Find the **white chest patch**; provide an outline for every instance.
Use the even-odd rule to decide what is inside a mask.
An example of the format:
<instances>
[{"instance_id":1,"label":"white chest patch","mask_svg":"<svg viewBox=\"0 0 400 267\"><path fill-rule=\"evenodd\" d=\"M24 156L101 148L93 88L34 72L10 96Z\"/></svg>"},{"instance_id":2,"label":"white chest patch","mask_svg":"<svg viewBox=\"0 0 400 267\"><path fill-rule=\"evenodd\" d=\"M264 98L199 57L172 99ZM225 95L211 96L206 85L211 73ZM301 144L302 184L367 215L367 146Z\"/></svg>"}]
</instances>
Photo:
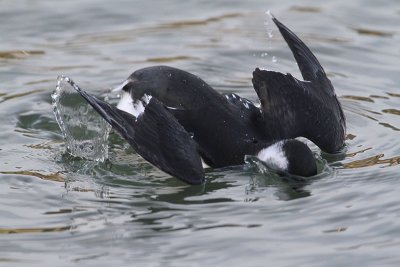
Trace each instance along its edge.
<instances>
[{"instance_id":1,"label":"white chest patch","mask_svg":"<svg viewBox=\"0 0 400 267\"><path fill-rule=\"evenodd\" d=\"M149 95L144 95L142 99L133 101L131 94L127 92L123 92L120 100L117 106L117 108L126 112L129 113L137 118L140 115L145 111L145 105L147 105L152 97Z\"/></svg>"},{"instance_id":2,"label":"white chest patch","mask_svg":"<svg viewBox=\"0 0 400 267\"><path fill-rule=\"evenodd\" d=\"M261 160L266 163L266 165L274 169L288 172L288 160L282 148L284 141L280 141L268 147L261 150L257 155L257 157Z\"/></svg>"}]
</instances>

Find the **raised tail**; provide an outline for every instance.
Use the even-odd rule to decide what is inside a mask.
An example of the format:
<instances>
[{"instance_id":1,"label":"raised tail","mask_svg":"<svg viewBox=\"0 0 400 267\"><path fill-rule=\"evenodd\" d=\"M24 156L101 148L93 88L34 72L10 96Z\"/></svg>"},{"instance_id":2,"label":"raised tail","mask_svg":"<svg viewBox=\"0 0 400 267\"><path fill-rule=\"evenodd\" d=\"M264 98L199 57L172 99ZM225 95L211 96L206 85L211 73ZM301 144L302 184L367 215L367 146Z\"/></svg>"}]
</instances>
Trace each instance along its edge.
<instances>
[{"instance_id":1,"label":"raised tail","mask_svg":"<svg viewBox=\"0 0 400 267\"><path fill-rule=\"evenodd\" d=\"M325 71L315 56L311 51L304 43L301 39L282 23L274 17L272 19L278 28L281 34L285 40L293 54L298 65L304 80L307 81L314 81L319 79L319 77L326 77Z\"/></svg>"},{"instance_id":2,"label":"raised tail","mask_svg":"<svg viewBox=\"0 0 400 267\"><path fill-rule=\"evenodd\" d=\"M253 85L260 99L262 108L262 122L267 133L275 132L277 134L276 139L289 139L301 136L305 137L312 141L325 152L332 153L338 153L344 146L345 129L344 120L341 116L341 110L336 97L328 98L323 98L312 93L313 89L313 83L300 81L289 74L284 74L277 72L256 69L253 73Z\"/></svg>"},{"instance_id":3,"label":"raised tail","mask_svg":"<svg viewBox=\"0 0 400 267\"><path fill-rule=\"evenodd\" d=\"M277 26L292 52L298 64L303 77L305 81L299 81L291 75L271 71L256 69L253 73L253 85L261 102L263 114L263 122L267 130L272 130L278 133L279 137L288 138L294 138L300 136L305 137L312 141L324 151L330 153L337 153L343 148L345 137L345 119L343 111L334 91L334 89L324 70L317 59L307 46L289 29L277 19L273 17L273 21Z\"/></svg>"}]
</instances>

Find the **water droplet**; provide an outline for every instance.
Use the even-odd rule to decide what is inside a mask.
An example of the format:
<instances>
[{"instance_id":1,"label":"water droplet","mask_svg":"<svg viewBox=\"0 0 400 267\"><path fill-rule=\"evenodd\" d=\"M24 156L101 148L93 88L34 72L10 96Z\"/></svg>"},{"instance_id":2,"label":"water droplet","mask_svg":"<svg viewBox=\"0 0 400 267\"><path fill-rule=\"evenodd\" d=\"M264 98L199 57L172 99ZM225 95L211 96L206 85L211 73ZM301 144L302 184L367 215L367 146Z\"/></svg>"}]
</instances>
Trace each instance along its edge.
<instances>
[{"instance_id":1,"label":"water droplet","mask_svg":"<svg viewBox=\"0 0 400 267\"><path fill-rule=\"evenodd\" d=\"M272 14L270 10L268 10L264 13L272 19L274 16Z\"/></svg>"},{"instance_id":2,"label":"water droplet","mask_svg":"<svg viewBox=\"0 0 400 267\"><path fill-rule=\"evenodd\" d=\"M265 28L266 26L267 42L267 48L271 48L271 40L274 35L273 34L273 28L270 22L271 18L273 18L273 17L269 10L266 13L265 11L266 17L264 22Z\"/></svg>"},{"instance_id":3,"label":"water droplet","mask_svg":"<svg viewBox=\"0 0 400 267\"><path fill-rule=\"evenodd\" d=\"M53 111L64 138L67 151L74 156L80 157L97 161L104 161L108 156L108 138L110 127L87 103L75 90L77 86L70 78L63 76L59 76L57 80L57 85L55 90L51 96Z\"/></svg>"},{"instance_id":4,"label":"water droplet","mask_svg":"<svg viewBox=\"0 0 400 267\"><path fill-rule=\"evenodd\" d=\"M277 56L273 56L271 61L274 63L276 63L278 61L276 57Z\"/></svg>"}]
</instances>

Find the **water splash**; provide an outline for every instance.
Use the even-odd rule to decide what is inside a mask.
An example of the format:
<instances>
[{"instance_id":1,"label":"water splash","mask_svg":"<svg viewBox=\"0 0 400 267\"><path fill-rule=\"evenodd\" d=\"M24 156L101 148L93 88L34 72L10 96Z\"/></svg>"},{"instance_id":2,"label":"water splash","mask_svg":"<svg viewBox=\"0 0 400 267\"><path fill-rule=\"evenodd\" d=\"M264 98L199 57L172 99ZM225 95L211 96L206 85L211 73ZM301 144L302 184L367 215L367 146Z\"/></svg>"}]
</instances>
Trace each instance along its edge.
<instances>
[{"instance_id":1,"label":"water splash","mask_svg":"<svg viewBox=\"0 0 400 267\"><path fill-rule=\"evenodd\" d=\"M273 26L270 22L273 17L270 11L271 10L269 10L265 12L266 16L264 23L264 24L266 28L267 37L268 43L268 48L270 48L271 44L271 39L272 39L274 35L273 34Z\"/></svg>"},{"instance_id":2,"label":"water splash","mask_svg":"<svg viewBox=\"0 0 400 267\"><path fill-rule=\"evenodd\" d=\"M273 23L270 23L273 16L270 11L271 10L267 10L265 13L266 16L264 21L264 25L266 29L267 39L267 49L269 52L272 48L272 39L274 36L274 28ZM272 55L271 62L276 63L277 61L276 57ZM268 55L268 53L266 52L262 54L262 57L264 57Z\"/></svg>"},{"instance_id":3,"label":"water splash","mask_svg":"<svg viewBox=\"0 0 400 267\"><path fill-rule=\"evenodd\" d=\"M74 156L101 162L108 158L108 137L111 128L87 103L74 89L75 83L69 78L65 76L59 76L57 79L57 85L55 91L51 94L53 110L56 120L61 130L66 146L67 152Z\"/></svg>"}]
</instances>

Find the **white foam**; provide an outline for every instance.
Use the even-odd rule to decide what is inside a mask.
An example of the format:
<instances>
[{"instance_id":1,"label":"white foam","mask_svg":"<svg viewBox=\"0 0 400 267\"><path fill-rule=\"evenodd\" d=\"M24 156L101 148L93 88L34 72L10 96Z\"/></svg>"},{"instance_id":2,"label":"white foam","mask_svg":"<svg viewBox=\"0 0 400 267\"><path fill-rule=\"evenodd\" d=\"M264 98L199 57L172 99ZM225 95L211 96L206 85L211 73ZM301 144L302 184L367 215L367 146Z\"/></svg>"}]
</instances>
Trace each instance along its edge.
<instances>
[{"instance_id":1,"label":"white foam","mask_svg":"<svg viewBox=\"0 0 400 267\"><path fill-rule=\"evenodd\" d=\"M266 163L266 165L274 169L284 171L288 171L288 160L282 148L285 141L280 141L268 147L261 150L257 155L258 158Z\"/></svg>"}]
</instances>

